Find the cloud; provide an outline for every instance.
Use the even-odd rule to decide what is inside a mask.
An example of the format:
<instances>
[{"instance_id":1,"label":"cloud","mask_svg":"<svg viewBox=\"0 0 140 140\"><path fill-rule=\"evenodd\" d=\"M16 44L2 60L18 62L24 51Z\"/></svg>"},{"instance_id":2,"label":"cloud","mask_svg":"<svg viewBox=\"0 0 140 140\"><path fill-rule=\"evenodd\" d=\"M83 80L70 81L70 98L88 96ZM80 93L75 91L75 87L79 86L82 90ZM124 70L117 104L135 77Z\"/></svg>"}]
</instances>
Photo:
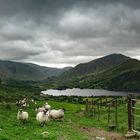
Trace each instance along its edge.
<instances>
[{"instance_id":1,"label":"cloud","mask_svg":"<svg viewBox=\"0 0 140 140\"><path fill-rule=\"evenodd\" d=\"M62 0L40 0L11 0L0 0L0 59L11 60L26 62L34 62L40 64L52 66L58 66L60 67L70 65L75 65L79 63L86 62L90 61L96 58L113 53L122 53L133 57L140 58L139 50L140 40L140 1L124 0L120 0L116 1L112 0L82 0L68 0L70 1Z\"/></svg>"}]
</instances>

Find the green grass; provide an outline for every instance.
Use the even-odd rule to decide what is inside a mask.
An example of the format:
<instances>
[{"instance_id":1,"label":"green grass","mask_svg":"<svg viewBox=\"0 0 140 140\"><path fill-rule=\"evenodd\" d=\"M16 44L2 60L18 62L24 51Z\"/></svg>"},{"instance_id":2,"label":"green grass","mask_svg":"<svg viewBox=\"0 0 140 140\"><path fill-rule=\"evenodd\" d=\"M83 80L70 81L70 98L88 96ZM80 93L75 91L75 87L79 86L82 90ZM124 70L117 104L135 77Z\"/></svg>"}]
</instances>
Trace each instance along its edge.
<instances>
[{"instance_id":1,"label":"green grass","mask_svg":"<svg viewBox=\"0 0 140 140\"><path fill-rule=\"evenodd\" d=\"M62 139L75 140L73 139L79 140L83 140L88 137L86 135L84 136L76 127L72 127L76 124L71 120L75 120L74 119L73 113L74 115L77 108L77 104L62 103L50 101L49 103L55 108L65 107L67 110L65 114L65 118L64 121L50 121L46 126L42 127L36 122L35 117L35 113L34 108L30 107L26 110L29 112L29 120L26 124L22 124L17 121L16 116L18 108L14 105L11 105L11 109L6 109L6 107L5 105L1 105L0 108L0 139L3 140L46 140L44 139L51 140L57 140ZM49 132L48 133L48 137L46 139L43 135L42 137L42 133L45 131ZM41 105L44 103L40 101L40 102L37 103Z\"/></svg>"},{"instance_id":2,"label":"green grass","mask_svg":"<svg viewBox=\"0 0 140 140\"><path fill-rule=\"evenodd\" d=\"M36 122L35 115L35 106L30 106L30 107L26 109L29 113L29 120L26 124L22 124L17 121L16 116L18 108L13 104L10 105L12 109L6 109L6 105L0 105L0 140L86 140L90 139L90 136L82 131L81 130L82 127L94 127L101 128L105 130L108 130L107 119L107 108L103 107L101 113L106 114L100 116L100 120L98 122L98 119L93 117L89 117L85 115L84 114L80 109L84 107L84 105L76 104L61 102L49 101L49 103L52 107L57 109L60 108L64 107L66 109L64 121L51 121L46 124L46 126L42 127ZM124 133L127 131L127 110L126 105L123 105L119 107L118 122L118 129L114 131L116 131ZM45 137L41 134L44 132L47 131L49 136ZM37 105L44 105L42 104L46 101L39 101L38 100Z\"/></svg>"}]
</instances>

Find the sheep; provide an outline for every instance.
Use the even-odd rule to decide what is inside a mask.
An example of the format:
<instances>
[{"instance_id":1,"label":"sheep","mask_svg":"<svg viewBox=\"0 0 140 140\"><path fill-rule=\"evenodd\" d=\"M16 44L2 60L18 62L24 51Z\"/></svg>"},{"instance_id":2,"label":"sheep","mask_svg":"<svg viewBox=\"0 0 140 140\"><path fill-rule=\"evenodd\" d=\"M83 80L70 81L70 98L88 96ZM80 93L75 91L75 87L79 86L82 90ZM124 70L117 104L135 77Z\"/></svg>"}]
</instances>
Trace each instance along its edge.
<instances>
[{"instance_id":1,"label":"sheep","mask_svg":"<svg viewBox=\"0 0 140 140\"><path fill-rule=\"evenodd\" d=\"M26 107L30 107L29 106L28 102L27 104L28 100L27 98L22 99L24 100L20 100L16 102L16 106L22 107L22 108Z\"/></svg>"},{"instance_id":2,"label":"sheep","mask_svg":"<svg viewBox=\"0 0 140 140\"><path fill-rule=\"evenodd\" d=\"M22 100L21 101L22 104L26 103L28 99L26 98L25 98Z\"/></svg>"},{"instance_id":3,"label":"sheep","mask_svg":"<svg viewBox=\"0 0 140 140\"><path fill-rule=\"evenodd\" d=\"M28 112L26 112L21 109L20 109L17 114L17 119L20 121L24 123L28 120L29 114L28 116Z\"/></svg>"},{"instance_id":4,"label":"sheep","mask_svg":"<svg viewBox=\"0 0 140 140\"><path fill-rule=\"evenodd\" d=\"M49 104L45 104L44 107L46 111L47 109L47 111L51 109L51 106Z\"/></svg>"},{"instance_id":5,"label":"sheep","mask_svg":"<svg viewBox=\"0 0 140 140\"><path fill-rule=\"evenodd\" d=\"M36 116L36 120L40 123L41 126L45 126L44 125L49 119L48 115L50 114L46 115L46 112L48 111L44 110L43 112L38 112Z\"/></svg>"},{"instance_id":6,"label":"sheep","mask_svg":"<svg viewBox=\"0 0 140 140\"><path fill-rule=\"evenodd\" d=\"M62 109L56 110L54 110L54 109L50 111L49 116L49 118L54 120L57 119L62 119L64 117L64 113L65 109L63 107Z\"/></svg>"},{"instance_id":7,"label":"sheep","mask_svg":"<svg viewBox=\"0 0 140 140\"><path fill-rule=\"evenodd\" d=\"M35 109L36 113L45 111L45 108L43 107L38 107Z\"/></svg>"}]
</instances>

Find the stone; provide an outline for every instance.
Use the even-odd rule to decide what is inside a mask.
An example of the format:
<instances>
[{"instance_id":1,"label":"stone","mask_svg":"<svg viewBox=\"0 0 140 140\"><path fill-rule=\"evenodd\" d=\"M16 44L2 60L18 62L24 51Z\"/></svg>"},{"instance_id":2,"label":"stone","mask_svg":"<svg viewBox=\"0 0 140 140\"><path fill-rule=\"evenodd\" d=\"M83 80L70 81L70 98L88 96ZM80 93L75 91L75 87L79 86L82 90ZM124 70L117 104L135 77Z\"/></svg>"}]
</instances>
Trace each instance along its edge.
<instances>
[{"instance_id":1,"label":"stone","mask_svg":"<svg viewBox=\"0 0 140 140\"><path fill-rule=\"evenodd\" d=\"M130 131L129 130L125 136L127 138L131 138L135 136L136 134L134 132Z\"/></svg>"}]
</instances>

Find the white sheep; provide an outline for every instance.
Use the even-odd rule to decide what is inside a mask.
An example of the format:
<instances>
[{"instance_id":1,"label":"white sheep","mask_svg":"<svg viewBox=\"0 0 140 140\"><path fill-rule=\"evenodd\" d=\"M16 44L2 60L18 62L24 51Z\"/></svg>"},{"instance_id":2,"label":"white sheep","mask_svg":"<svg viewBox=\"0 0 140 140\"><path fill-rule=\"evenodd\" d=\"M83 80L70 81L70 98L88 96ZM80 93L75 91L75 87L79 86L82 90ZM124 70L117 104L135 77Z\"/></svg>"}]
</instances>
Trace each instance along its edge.
<instances>
[{"instance_id":1,"label":"white sheep","mask_svg":"<svg viewBox=\"0 0 140 140\"><path fill-rule=\"evenodd\" d=\"M17 119L20 121L24 123L28 120L29 114L28 116L28 112L26 112L21 109L20 109L17 114Z\"/></svg>"},{"instance_id":2,"label":"white sheep","mask_svg":"<svg viewBox=\"0 0 140 140\"><path fill-rule=\"evenodd\" d=\"M37 107L35 110L36 113L45 111L45 108L43 107Z\"/></svg>"},{"instance_id":3,"label":"white sheep","mask_svg":"<svg viewBox=\"0 0 140 140\"><path fill-rule=\"evenodd\" d=\"M55 119L62 119L64 117L64 113L65 109L63 107L62 109L56 110L54 110L54 109L50 111L49 116L49 118L54 120Z\"/></svg>"},{"instance_id":4,"label":"white sheep","mask_svg":"<svg viewBox=\"0 0 140 140\"><path fill-rule=\"evenodd\" d=\"M23 107L21 108L28 107L29 107L28 100L27 98L22 99L24 100L20 100L16 102L16 106Z\"/></svg>"},{"instance_id":5,"label":"white sheep","mask_svg":"<svg viewBox=\"0 0 140 140\"><path fill-rule=\"evenodd\" d=\"M38 112L36 116L36 120L40 123L41 126L45 126L44 125L49 119L48 115L46 115L46 112L48 111L44 110L43 112Z\"/></svg>"},{"instance_id":6,"label":"white sheep","mask_svg":"<svg viewBox=\"0 0 140 140\"><path fill-rule=\"evenodd\" d=\"M51 109L51 106L49 104L45 104L44 107L46 111L47 109L47 111Z\"/></svg>"}]
</instances>

